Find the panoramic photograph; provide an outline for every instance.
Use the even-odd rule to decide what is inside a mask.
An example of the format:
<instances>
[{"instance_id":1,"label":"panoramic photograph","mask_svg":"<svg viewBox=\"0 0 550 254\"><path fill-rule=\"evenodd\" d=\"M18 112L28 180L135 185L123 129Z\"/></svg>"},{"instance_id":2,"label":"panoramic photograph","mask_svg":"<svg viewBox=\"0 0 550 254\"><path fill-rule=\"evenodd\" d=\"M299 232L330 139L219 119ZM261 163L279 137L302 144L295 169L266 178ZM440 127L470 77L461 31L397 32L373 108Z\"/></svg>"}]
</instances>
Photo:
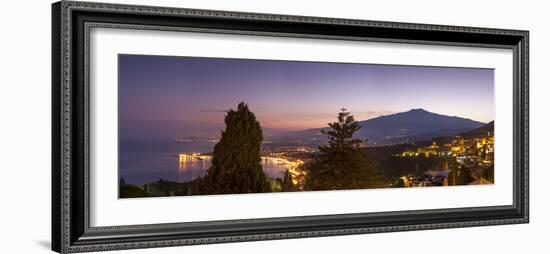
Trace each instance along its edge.
<instances>
[{"instance_id":1,"label":"panoramic photograph","mask_svg":"<svg viewBox=\"0 0 550 254\"><path fill-rule=\"evenodd\" d=\"M494 120L495 116L494 69L446 67L243 59L119 54L118 59L118 198L133 198L257 193L346 190L384 188L412 188L461 186L465 188L478 185L494 184Z\"/></svg>"}]
</instances>

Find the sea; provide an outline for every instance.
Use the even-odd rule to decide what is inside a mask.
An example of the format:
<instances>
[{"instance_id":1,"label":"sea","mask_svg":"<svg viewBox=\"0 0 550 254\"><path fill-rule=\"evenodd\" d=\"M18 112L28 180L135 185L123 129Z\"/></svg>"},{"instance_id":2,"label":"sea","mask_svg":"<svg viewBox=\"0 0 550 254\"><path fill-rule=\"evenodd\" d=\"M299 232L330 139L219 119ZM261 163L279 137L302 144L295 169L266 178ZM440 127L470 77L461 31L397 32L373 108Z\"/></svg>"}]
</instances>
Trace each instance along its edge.
<instances>
[{"instance_id":1,"label":"sea","mask_svg":"<svg viewBox=\"0 0 550 254\"><path fill-rule=\"evenodd\" d=\"M182 154L194 154L209 153L213 151L215 142L191 142L163 141L121 141L119 144L119 178L123 178L126 183L140 185L157 181L161 179L176 182L185 182L190 181L205 175L211 164L211 158L208 156L200 156L200 158L187 156L179 156ZM269 177L276 178L282 178L285 171L291 166L279 162L273 158L262 157L261 163L264 171Z\"/></svg>"}]
</instances>

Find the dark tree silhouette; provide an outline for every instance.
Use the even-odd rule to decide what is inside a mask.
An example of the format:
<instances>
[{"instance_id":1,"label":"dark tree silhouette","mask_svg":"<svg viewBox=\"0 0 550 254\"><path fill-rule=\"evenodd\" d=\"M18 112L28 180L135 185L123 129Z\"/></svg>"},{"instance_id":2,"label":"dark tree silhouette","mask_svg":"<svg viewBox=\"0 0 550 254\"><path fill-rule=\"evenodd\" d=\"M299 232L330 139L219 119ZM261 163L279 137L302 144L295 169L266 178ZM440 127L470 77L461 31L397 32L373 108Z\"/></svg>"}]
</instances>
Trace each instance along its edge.
<instances>
[{"instance_id":1,"label":"dark tree silhouette","mask_svg":"<svg viewBox=\"0 0 550 254\"><path fill-rule=\"evenodd\" d=\"M307 173L304 189L309 190L335 190L346 189L369 188L375 187L380 184L380 175L376 168L374 161L370 160L362 140L353 138L353 134L361 128L359 124L354 118L345 108L338 115L337 121L328 124L331 129L320 131L328 137L328 145L318 147L319 151L305 166Z\"/></svg>"},{"instance_id":2,"label":"dark tree silhouette","mask_svg":"<svg viewBox=\"0 0 550 254\"><path fill-rule=\"evenodd\" d=\"M215 145L213 154L212 163L207 175L202 179L199 185L201 194L217 194L250 193L269 192L271 191L269 182L262 168L261 161L260 150L262 139L262 130L258 121L245 103L241 102L238 106L237 110L229 110L225 117L226 128L222 133L220 141Z\"/></svg>"},{"instance_id":3,"label":"dark tree silhouette","mask_svg":"<svg viewBox=\"0 0 550 254\"><path fill-rule=\"evenodd\" d=\"M128 184L124 184L119 187L119 197L122 198L130 198L147 197L149 196L147 192L140 187L135 185Z\"/></svg>"},{"instance_id":4,"label":"dark tree silhouette","mask_svg":"<svg viewBox=\"0 0 550 254\"><path fill-rule=\"evenodd\" d=\"M284 192L288 192L297 191L297 189L293 181L291 173L290 174L289 170L286 170L282 181L282 191Z\"/></svg>"}]
</instances>

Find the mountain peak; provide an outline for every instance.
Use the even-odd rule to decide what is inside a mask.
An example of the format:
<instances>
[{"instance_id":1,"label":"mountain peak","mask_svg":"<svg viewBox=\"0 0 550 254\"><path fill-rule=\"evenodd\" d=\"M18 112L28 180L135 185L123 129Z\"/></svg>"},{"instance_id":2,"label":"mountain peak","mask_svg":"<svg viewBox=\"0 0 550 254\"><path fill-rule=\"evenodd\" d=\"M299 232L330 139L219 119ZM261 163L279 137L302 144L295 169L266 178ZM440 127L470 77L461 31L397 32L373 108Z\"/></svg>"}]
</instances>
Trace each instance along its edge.
<instances>
[{"instance_id":1,"label":"mountain peak","mask_svg":"<svg viewBox=\"0 0 550 254\"><path fill-rule=\"evenodd\" d=\"M408 111L411 112L426 112L430 113L429 112L422 108L414 108Z\"/></svg>"}]
</instances>

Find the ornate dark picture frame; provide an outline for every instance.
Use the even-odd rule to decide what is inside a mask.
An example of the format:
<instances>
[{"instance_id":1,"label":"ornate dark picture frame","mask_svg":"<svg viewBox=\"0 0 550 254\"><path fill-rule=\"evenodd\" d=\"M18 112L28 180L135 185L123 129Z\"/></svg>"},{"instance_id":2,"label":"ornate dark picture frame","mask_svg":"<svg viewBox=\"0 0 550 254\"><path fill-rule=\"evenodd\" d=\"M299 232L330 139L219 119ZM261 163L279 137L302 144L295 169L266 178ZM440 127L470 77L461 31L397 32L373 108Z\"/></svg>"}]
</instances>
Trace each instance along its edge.
<instances>
[{"instance_id":1,"label":"ornate dark picture frame","mask_svg":"<svg viewBox=\"0 0 550 254\"><path fill-rule=\"evenodd\" d=\"M52 250L64 253L216 243L371 233L523 223L529 222L528 147L528 74L529 68L528 31L371 21L248 13L142 6L64 1L52 4L52 234ZM91 27L113 27L133 29L206 32L308 38L386 42L433 45L446 45L512 49L514 57L513 150L513 205L501 206L350 214L182 223L102 227L90 227L89 222L89 140L88 59L89 47L88 34Z\"/></svg>"}]
</instances>

